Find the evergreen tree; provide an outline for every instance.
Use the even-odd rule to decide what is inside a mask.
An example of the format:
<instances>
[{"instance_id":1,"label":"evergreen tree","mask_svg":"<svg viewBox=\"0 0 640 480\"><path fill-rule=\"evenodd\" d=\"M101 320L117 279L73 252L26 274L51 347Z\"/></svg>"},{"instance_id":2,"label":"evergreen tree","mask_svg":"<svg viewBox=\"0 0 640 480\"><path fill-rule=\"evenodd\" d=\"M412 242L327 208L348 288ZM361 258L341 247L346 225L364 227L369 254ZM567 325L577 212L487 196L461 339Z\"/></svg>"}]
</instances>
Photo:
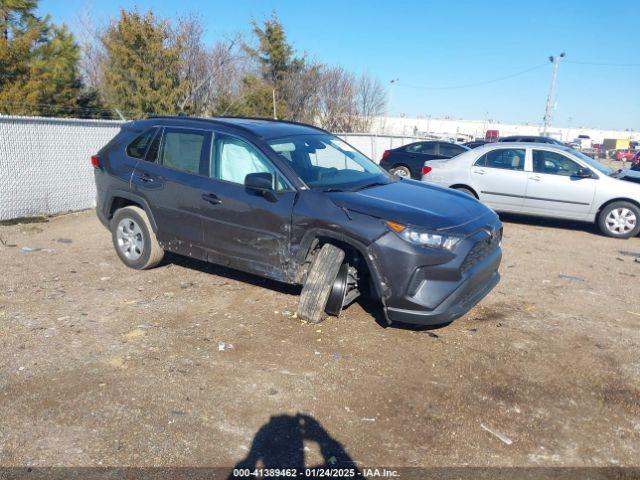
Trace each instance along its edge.
<instances>
[{"instance_id":1,"label":"evergreen tree","mask_svg":"<svg viewBox=\"0 0 640 480\"><path fill-rule=\"evenodd\" d=\"M4 113L30 115L53 115L72 116L76 112L77 102L82 87L78 70L78 64L80 55L79 48L65 26L58 27L50 22L49 18L39 19L34 13L37 2L33 0L0 0L0 111Z\"/></svg>"},{"instance_id":2,"label":"evergreen tree","mask_svg":"<svg viewBox=\"0 0 640 480\"><path fill-rule=\"evenodd\" d=\"M253 32L256 36L258 41L257 48L246 46L246 51L257 60L260 66L263 81L267 83L267 86L258 84L255 78L248 79L250 83L259 88L254 92L254 97L259 94L260 98L258 105L263 105L266 100L272 105L266 115L273 116L273 95L275 91L277 118L288 118L290 113L285 97L286 93L285 81L303 69L305 65L304 57L295 57L293 47L288 41L282 24L274 12L270 19L266 20L262 28L257 22L253 21ZM268 92L269 88L274 92Z\"/></svg>"},{"instance_id":3,"label":"evergreen tree","mask_svg":"<svg viewBox=\"0 0 640 480\"><path fill-rule=\"evenodd\" d=\"M183 47L179 38L173 34L168 23L157 19L151 11L141 14L136 11L129 12L121 10L119 19L107 29L102 39L105 49L104 73L103 86L105 98L109 105L120 110L129 116L142 117L152 114L177 114L180 99L184 97L188 86L187 82L181 79L181 54Z\"/></svg>"}]
</instances>

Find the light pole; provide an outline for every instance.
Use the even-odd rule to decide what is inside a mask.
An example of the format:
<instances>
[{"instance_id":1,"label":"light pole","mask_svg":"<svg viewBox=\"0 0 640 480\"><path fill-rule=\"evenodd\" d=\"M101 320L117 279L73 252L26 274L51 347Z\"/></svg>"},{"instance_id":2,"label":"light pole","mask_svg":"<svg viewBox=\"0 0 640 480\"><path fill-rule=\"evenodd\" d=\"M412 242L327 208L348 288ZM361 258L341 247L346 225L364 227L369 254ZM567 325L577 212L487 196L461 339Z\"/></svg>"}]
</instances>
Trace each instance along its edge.
<instances>
[{"instance_id":1,"label":"light pole","mask_svg":"<svg viewBox=\"0 0 640 480\"><path fill-rule=\"evenodd\" d=\"M388 106L389 104L388 112L390 115L390 108L392 97L392 92L394 85L398 83L399 82L399 78L394 78L389 81L390 86L389 89L389 97Z\"/></svg>"},{"instance_id":2,"label":"light pole","mask_svg":"<svg viewBox=\"0 0 640 480\"><path fill-rule=\"evenodd\" d=\"M557 74L559 65L561 59L565 57L565 53L563 52L556 56L550 56L549 59L553 66L552 69L552 76L550 89L547 100L545 114L543 118L544 124L543 135L546 136L548 131L548 127L550 126L555 102Z\"/></svg>"}]
</instances>

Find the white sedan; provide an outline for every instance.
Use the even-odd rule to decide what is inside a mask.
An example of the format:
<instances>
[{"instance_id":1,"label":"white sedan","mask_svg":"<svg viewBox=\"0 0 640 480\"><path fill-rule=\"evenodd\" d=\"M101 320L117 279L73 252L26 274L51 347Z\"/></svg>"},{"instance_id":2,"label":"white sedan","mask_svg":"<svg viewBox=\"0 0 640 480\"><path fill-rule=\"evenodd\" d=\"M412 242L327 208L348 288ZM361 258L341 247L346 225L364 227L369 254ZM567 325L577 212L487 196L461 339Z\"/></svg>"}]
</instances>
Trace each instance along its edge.
<instances>
[{"instance_id":1,"label":"white sedan","mask_svg":"<svg viewBox=\"0 0 640 480\"><path fill-rule=\"evenodd\" d=\"M495 143L482 146L447 160L435 160L424 163L422 181L456 189L473 196L497 211L596 222L605 235L620 238L628 238L638 235L640 228L640 185L612 177L613 170L579 152L567 147L536 143Z\"/></svg>"}]
</instances>

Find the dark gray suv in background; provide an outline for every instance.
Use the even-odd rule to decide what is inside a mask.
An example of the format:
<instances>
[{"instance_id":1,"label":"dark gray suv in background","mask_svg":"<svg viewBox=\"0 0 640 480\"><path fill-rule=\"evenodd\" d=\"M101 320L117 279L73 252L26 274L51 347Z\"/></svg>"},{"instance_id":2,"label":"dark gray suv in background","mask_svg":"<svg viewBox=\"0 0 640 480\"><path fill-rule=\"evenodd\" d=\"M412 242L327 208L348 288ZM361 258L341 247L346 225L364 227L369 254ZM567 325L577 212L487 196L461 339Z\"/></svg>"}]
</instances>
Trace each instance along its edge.
<instances>
[{"instance_id":1,"label":"dark gray suv in background","mask_svg":"<svg viewBox=\"0 0 640 480\"><path fill-rule=\"evenodd\" d=\"M117 254L126 265L140 270L158 265L166 250L302 287L299 308L300 317L312 322L320 322L326 313L338 316L343 308L363 293L379 300L387 322L404 322L426 325L445 324L461 316L483 298L499 281L502 227L495 213L468 195L393 176L331 133L307 125L251 118L200 119L185 117L158 117L127 123L116 137L92 158L97 188L97 216L110 231Z\"/></svg>"}]
</instances>

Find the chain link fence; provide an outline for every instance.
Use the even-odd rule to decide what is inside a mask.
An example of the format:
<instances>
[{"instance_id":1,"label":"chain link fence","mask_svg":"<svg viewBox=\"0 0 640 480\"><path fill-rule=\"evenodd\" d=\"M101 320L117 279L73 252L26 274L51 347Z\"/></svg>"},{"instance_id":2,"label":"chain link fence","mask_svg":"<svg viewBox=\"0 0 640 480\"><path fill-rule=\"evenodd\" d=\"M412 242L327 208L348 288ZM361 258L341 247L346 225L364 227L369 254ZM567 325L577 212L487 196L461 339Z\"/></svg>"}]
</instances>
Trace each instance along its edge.
<instances>
[{"instance_id":1,"label":"chain link fence","mask_svg":"<svg viewBox=\"0 0 640 480\"><path fill-rule=\"evenodd\" d=\"M0 116L0 220L52 214L95 207L95 190L93 170L89 159L117 133L122 122L90 120Z\"/></svg>"},{"instance_id":2,"label":"chain link fence","mask_svg":"<svg viewBox=\"0 0 640 480\"><path fill-rule=\"evenodd\" d=\"M55 214L95 207L95 188L93 170L89 158L115 136L124 122L104 120L61 119L53 118L0 116L0 221L18 218ZM384 150L397 147L421 139L417 137L340 133L341 137L378 163Z\"/></svg>"}]
</instances>

